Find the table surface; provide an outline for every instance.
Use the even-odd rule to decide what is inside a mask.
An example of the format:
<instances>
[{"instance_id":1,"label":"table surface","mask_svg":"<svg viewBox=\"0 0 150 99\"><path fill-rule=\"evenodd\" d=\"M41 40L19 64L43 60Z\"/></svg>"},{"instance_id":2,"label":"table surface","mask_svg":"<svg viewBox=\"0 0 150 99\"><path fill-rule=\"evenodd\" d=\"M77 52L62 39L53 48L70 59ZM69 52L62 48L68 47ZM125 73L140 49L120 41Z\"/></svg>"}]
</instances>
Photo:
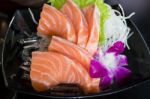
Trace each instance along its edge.
<instances>
[{"instance_id":1,"label":"table surface","mask_svg":"<svg viewBox=\"0 0 150 99\"><path fill-rule=\"evenodd\" d=\"M150 32L149 34L150 30L150 0L106 0L104 1L110 4L118 4L118 3L122 5L125 10L127 15L128 15L133 12L137 13L136 14L136 15L132 17L132 19L137 26L144 37L149 47L150 47ZM130 99L150 99L150 81L148 81L142 84L137 88L132 88L134 89L130 90L129 91L124 93L124 92L118 94L112 95L110 95L106 97L102 97L102 99L108 99L106 98L113 99L123 99L121 98ZM12 96L13 95L9 93L11 92L9 91L4 87L2 79L2 75L0 73L0 88L4 92L0 93L0 98L7 99L12 99L8 96ZM18 95L18 99L27 99L28 96ZM1 2L0 4L1 6ZM11 5L10 3L9 5Z\"/></svg>"}]
</instances>

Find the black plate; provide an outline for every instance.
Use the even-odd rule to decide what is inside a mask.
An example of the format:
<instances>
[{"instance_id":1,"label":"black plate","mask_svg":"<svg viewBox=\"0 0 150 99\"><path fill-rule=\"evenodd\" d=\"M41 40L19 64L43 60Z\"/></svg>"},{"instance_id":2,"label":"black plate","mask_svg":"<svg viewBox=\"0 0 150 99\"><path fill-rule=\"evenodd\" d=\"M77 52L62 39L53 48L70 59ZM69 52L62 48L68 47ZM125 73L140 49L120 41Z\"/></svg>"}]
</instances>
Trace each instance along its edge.
<instances>
[{"instance_id":1,"label":"black plate","mask_svg":"<svg viewBox=\"0 0 150 99\"><path fill-rule=\"evenodd\" d=\"M18 67L20 66L21 62L20 58L19 57L21 53L22 50L20 46L16 43L19 39L28 37L24 31L25 31L30 35L34 32L36 32L36 27L37 27L33 22L29 13L28 10L23 10L19 11L18 9L14 15L11 22L10 23L9 28L6 35L5 40L3 47L2 58L2 70L4 78L5 84L8 88L15 90L22 93L34 95L44 97L55 98L59 98L56 96L51 96L47 94L43 93L38 93L33 90L32 87L26 86L27 85L22 85L21 83L11 79L12 76L18 72ZM128 20L128 25L131 29L132 30L130 31L135 33L128 39L128 43L130 47L130 50L126 50L125 54L127 55L129 63L129 67L132 71L133 73L132 78L129 82L129 83L121 87L114 86L114 87L108 90L102 92L98 94L95 94L86 96L70 97L71 98L82 98L99 97L111 94L119 93L120 92L129 90L131 88L136 87L140 84L146 82L144 81L150 80L150 52L148 47L146 43L141 34L135 25L131 20ZM39 9L35 9L37 10L34 10L34 16L35 14L37 21L39 18L39 14L40 10ZM60 97L63 98L67 98L65 97Z\"/></svg>"}]
</instances>

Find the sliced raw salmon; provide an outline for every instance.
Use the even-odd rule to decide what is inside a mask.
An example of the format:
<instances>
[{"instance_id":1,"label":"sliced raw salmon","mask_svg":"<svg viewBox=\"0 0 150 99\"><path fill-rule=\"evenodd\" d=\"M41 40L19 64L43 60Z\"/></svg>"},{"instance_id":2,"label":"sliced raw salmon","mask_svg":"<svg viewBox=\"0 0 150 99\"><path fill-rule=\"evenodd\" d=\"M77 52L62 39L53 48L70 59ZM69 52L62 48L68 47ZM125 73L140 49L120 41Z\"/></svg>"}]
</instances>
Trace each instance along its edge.
<instances>
[{"instance_id":1,"label":"sliced raw salmon","mask_svg":"<svg viewBox=\"0 0 150 99\"><path fill-rule=\"evenodd\" d=\"M72 43L64 39L59 37L53 36L51 40L51 42L48 48L49 51L54 51L62 54L67 56L72 59L77 61L83 65L85 69L89 71L90 63L91 58L92 60L92 55L87 51L83 48L78 46L78 45Z\"/></svg>"},{"instance_id":2,"label":"sliced raw salmon","mask_svg":"<svg viewBox=\"0 0 150 99\"><path fill-rule=\"evenodd\" d=\"M50 36L52 35L56 35L64 38L72 42L75 42L76 44L77 40L77 39L74 28L70 20L61 12L55 8L49 5L45 4L44 5L42 11L40 17L41 15L40 21L39 19L39 24L37 28L38 33Z\"/></svg>"},{"instance_id":3,"label":"sliced raw salmon","mask_svg":"<svg viewBox=\"0 0 150 99\"><path fill-rule=\"evenodd\" d=\"M86 44L88 39L89 34L88 31L88 26L85 18L82 12L78 6L71 0L67 0L66 2L61 9L62 12L70 18L72 22L75 29L75 31L77 35L77 43L79 46L84 48L85 46L86 48Z\"/></svg>"},{"instance_id":4,"label":"sliced raw salmon","mask_svg":"<svg viewBox=\"0 0 150 99\"><path fill-rule=\"evenodd\" d=\"M95 5L92 5L88 6L88 7L84 9L84 14L86 18L88 24L89 30L89 36L88 41L86 47L87 51L88 50L93 56L97 50L98 46L99 38L100 22L99 24L100 20L100 14L98 9Z\"/></svg>"},{"instance_id":5,"label":"sliced raw salmon","mask_svg":"<svg viewBox=\"0 0 150 99\"><path fill-rule=\"evenodd\" d=\"M59 84L64 83L68 84L72 83L79 84L86 94L87 93L96 93L100 91L99 85L100 79L92 78L91 78L89 74L81 64L76 61L72 60L69 58L59 53L53 52L38 52L38 51L32 53L32 60L31 67L30 76L32 83L33 88L37 91L45 91Z\"/></svg>"}]
</instances>

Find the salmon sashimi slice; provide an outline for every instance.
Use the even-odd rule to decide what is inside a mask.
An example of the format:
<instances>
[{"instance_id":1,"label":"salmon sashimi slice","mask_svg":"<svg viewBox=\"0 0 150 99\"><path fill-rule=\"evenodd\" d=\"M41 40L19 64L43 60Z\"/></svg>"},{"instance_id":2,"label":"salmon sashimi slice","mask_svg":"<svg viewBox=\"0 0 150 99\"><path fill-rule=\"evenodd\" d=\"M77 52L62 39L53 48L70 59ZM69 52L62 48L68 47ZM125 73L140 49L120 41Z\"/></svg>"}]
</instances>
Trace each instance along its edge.
<instances>
[{"instance_id":1,"label":"salmon sashimi slice","mask_svg":"<svg viewBox=\"0 0 150 99\"><path fill-rule=\"evenodd\" d=\"M85 46L86 48L86 44L88 39L89 34L88 31L88 25L84 16L84 15L78 6L71 0L67 0L66 2L61 9L62 12L70 18L72 22L75 29L75 31L77 35L77 43L79 46L84 48Z\"/></svg>"},{"instance_id":2,"label":"salmon sashimi slice","mask_svg":"<svg viewBox=\"0 0 150 99\"><path fill-rule=\"evenodd\" d=\"M77 61L84 66L84 67L88 72L90 67L90 62L92 58L92 56L88 51L81 47L79 47L79 46L64 39L59 37L53 36L51 40L51 42L48 48L49 51L54 51L62 54L65 55L70 58Z\"/></svg>"},{"instance_id":3,"label":"salmon sashimi slice","mask_svg":"<svg viewBox=\"0 0 150 99\"><path fill-rule=\"evenodd\" d=\"M75 33L75 29L74 29L73 25L69 19L70 18L68 18L61 12L55 8L47 4L44 4L42 11L40 17L41 15L40 21L39 19L39 24L37 28L38 33L41 35L41 34L50 36L55 35L59 36L68 40L75 43L77 42L77 38Z\"/></svg>"},{"instance_id":4,"label":"salmon sashimi slice","mask_svg":"<svg viewBox=\"0 0 150 99\"><path fill-rule=\"evenodd\" d=\"M86 48L93 56L97 50L99 41L99 34L100 28L99 30L100 26L100 22L99 24L100 20L100 14L98 8L97 9L96 5L91 5L87 7L84 9L84 14L88 23L89 31L89 35L88 42L87 43Z\"/></svg>"},{"instance_id":5,"label":"salmon sashimi slice","mask_svg":"<svg viewBox=\"0 0 150 99\"><path fill-rule=\"evenodd\" d=\"M31 80L33 88L37 91L45 91L59 84L63 83L70 84L70 83L79 84L85 93L96 93L100 91L99 85L100 79L95 78L91 78L89 74L81 64L76 61L74 61L67 57L59 53L53 52L38 52L38 51L32 53L32 59L30 75Z\"/></svg>"}]
</instances>

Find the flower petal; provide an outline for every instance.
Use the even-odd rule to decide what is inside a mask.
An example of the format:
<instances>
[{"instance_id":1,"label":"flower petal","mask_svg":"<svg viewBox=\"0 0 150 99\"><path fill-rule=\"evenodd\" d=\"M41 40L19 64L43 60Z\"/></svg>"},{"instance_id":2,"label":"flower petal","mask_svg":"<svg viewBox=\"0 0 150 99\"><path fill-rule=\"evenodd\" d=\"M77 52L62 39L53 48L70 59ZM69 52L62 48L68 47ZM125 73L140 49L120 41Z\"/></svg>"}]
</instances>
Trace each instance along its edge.
<instances>
[{"instance_id":1,"label":"flower petal","mask_svg":"<svg viewBox=\"0 0 150 99\"><path fill-rule=\"evenodd\" d=\"M97 78L106 76L108 73L108 72L104 65L99 62L96 60L91 60L90 65L90 76L93 78Z\"/></svg>"},{"instance_id":2,"label":"flower petal","mask_svg":"<svg viewBox=\"0 0 150 99\"><path fill-rule=\"evenodd\" d=\"M124 44L123 42L119 41L117 41L117 42L113 44L113 46L108 49L107 52L116 52L114 53L119 54L123 52L124 52L125 49Z\"/></svg>"},{"instance_id":3,"label":"flower petal","mask_svg":"<svg viewBox=\"0 0 150 99\"><path fill-rule=\"evenodd\" d=\"M109 88L113 81L113 78L109 76L104 76L106 77L101 78L100 87L102 90Z\"/></svg>"},{"instance_id":4,"label":"flower petal","mask_svg":"<svg viewBox=\"0 0 150 99\"><path fill-rule=\"evenodd\" d=\"M118 85L123 85L124 84L130 79L132 72L128 69L124 67L118 67L115 71L114 76L115 80Z\"/></svg>"},{"instance_id":5,"label":"flower petal","mask_svg":"<svg viewBox=\"0 0 150 99\"><path fill-rule=\"evenodd\" d=\"M127 66L128 64L127 57L124 55L117 55L116 58L118 64L116 65L119 66Z\"/></svg>"}]
</instances>

